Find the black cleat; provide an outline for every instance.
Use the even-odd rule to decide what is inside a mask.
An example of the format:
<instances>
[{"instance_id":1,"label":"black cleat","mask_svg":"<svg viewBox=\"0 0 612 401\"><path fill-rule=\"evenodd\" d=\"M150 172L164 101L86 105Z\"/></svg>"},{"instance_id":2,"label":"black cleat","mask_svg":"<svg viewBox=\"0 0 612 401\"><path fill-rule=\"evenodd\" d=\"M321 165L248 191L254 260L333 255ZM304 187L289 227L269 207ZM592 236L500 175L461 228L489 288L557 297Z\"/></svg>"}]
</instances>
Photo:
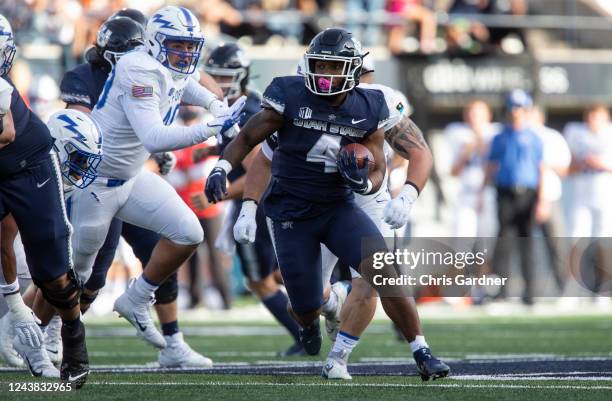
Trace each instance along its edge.
<instances>
[{"instance_id":1,"label":"black cleat","mask_svg":"<svg viewBox=\"0 0 612 401\"><path fill-rule=\"evenodd\" d=\"M284 351L278 353L278 356L281 357L304 356L307 355L301 343L294 343L294 344Z\"/></svg>"},{"instance_id":2,"label":"black cleat","mask_svg":"<svg viewBox=\"0 0 612 401\"><path fill-rule=\"evenodd\" d=\"M79 320L69 324L63 324L61 330L61 334L63 346L63 357L60 369L60 377L63 382L71 383L74 389L80 389L86 382L89 371L89 362L85 339L85 328L82 322Z\"/></svg>"},{"instance_id":3,"label":"black cleat","mask_svg":"<svg viewBox=\"0 0 612 401\"><path fill-rule=\"evenodd\" d=\"M307 355L315 356L319 354L322 344L322 338L319 323L318 317L310 326L304 328L300 327L299 332L300 340Z\"/></svg>"},{"instance_id":4,"label":"black cleat","mask_svg":"<svg viewBox=\"0 0 612 401\"><path fill-rule=\"evenodd\" d=\"M417 366L417 370L423 381L427 381L431 378L433 380L446 377L450 372L450 367L432 355L430 348L424 347L414 352L413 355Z\"/></svg>"}]
</instances>

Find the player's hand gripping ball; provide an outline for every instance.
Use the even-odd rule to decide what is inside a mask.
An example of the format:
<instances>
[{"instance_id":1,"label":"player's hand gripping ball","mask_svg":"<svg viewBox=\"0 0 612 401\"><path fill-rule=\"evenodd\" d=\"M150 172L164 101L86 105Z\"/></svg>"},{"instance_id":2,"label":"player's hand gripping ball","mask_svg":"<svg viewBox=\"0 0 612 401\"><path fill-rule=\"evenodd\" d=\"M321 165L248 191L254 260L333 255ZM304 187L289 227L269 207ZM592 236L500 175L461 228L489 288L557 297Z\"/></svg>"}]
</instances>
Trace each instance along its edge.
<instances>
[{"instance_id":1,"label":"player's hand gripping ball","mask_svg":"<svg viewBox=\"0 0 612 401\"><path fill-rule=\"evenodd\" d=\"M355 192L361 194L366 194L370 189L368 177L369 172L374 165L373 156L371 152L364 146L356 143L343 147L338 154L337 166L340 173L349 187Z\"/></svg>"}]
</instances>

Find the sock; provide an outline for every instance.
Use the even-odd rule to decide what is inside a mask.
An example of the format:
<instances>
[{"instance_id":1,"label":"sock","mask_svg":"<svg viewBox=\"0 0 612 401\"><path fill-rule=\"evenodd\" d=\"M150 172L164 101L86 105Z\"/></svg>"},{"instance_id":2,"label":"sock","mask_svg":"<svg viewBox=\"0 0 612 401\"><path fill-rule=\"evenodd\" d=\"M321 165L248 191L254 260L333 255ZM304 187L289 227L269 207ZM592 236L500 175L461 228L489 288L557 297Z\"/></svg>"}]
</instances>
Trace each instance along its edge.
<instances>
[{"instance_id":1,"label":"sock","mask_svg":"<svg viewBox=\"0 0 612 401\"><path fill-rule=\"evenodd\" d=\"M70 320L62 320L64 326L70 330L72 331L80 326L82 323L80 319L80 314L76 319Z\"/></svg>"},{"instance_id":2,"label":"sock","mask_svg":"<svg viewBox=\"0 0 612 401\"><path fill-rule=\"evenodd\" d=\"M341 330L338 334L335 342L331 351L335 353L339 353L342 351L346 351L349 355L357 345L359 341L359 337L353 336L342 331Z\"/></svg>"},{"instance_id":3,"label":"sock","mask_svg":"<svg viewBox=\"0 0 612 401\"><path fill-rule=\"evenodd\" d=\"M178 323L176 320L171 322L161 324L162 332L164 336L171 336L179 332Z\"/></svg>"},{"instance_id":4,"label":"sock","mask_svg":"<svg viewBox=\"0 0 612 401\"><path fill-rule=\"evenodd\" d=\"M15 293L19 293L20 288L18 280L16 279L13 283L5 284L0 284L0 294L7 295L13 294Z\"/></svg>"},{"instance_id":5,"label":"sock","mask_svg":"<svg viewBox=\"0 0 612 401\"><path fill-rule=\"evenodd\" d=\"M293 338L296 343L299 343L299 327L298 325L289 314L287 310L288 299L286 295L279 289L276 293L269 297L261 300L264 305L276 319L279 323L285 327Z\"/></svg>"},{"instance_id":6,"label":"sock","mask_svg":"<svg viewBox=\"0 0 612 401\"><path fill-rule=\"evenodd\" d=\"M159 285L151 282L145 278L143 274L141 274L134 284L132 293L136 301L147 302L150 300L159 286Z\"/></svg>"},{"instance_id":7,"label":"sock","mask_svg":"<svg viewBox=\"0 0 612 401\"><path fill-rule=\"evenodd\" d=\"M330 313L335 312L338 302L338 298L335 292L331 291L330 292L329 297L327 301L322 305L322 313Z\"/></svg>"},{"instance_id":8,"label":"sock","mask_svg":"<svg viewBox=\"0 0 612 401\"><path fill-rule=\"evenodd\" d=\"M418 350L422 348L429 348L424 336L422 335L416 335L415 340L409 343L411 350L413 353Z\"/></svg>"}]
</instances>

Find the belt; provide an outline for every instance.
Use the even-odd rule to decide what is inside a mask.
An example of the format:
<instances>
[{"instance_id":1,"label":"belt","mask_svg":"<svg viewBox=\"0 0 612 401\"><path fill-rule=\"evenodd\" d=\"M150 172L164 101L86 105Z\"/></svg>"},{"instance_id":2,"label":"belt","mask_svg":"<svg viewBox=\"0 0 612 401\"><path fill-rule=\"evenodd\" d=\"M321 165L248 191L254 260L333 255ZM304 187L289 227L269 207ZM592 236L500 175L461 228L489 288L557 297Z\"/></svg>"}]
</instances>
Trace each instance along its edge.
<instances>
[{"instance_id":1,"label":"belt","mask_svg":"<svg viewBox=\"0 0 612 401\"><path fill-rule=\"evenodd\" d=\"M96 180L99 184L105 185L107 187L118 187L123 185L128 180L109 178L101 177L97 177Z\"/></svg>"},{"instance_id":2,"label":"belt","mask_svg":"<svg viewBox=\"0 0 612 401\"><path fill-rule=\"evenodd\" d=\"M504 186L502 187L498 187L497 186L498 190L511 192L511 193L519 195L522 195L532 191L535 191L535 188L528 187L522 186Z\"/></svg>"}]
</instances>

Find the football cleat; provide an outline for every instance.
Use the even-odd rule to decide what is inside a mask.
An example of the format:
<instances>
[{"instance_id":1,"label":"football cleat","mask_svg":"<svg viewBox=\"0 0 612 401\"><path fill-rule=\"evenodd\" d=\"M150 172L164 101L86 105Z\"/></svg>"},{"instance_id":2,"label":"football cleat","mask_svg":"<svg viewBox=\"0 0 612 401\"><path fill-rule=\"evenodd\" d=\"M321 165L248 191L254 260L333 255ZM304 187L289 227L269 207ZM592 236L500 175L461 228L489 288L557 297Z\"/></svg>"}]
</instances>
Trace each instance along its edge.
<instances>
[{"instance_id":1,"label":"football cleat","mask_svg":"<svg viewBox=\"0 0 612 401\"><path fill-rule=\"evenodd\" d=\"M192 349L183 339L183 334L179 332L171 336L165 336L167 347L160 351L158 361L161 367L168 368L180 367L183 368L191 367L208 368L212 367L213 363L212 360L200 354Z\"/></svg>"},{"instance_id":2,"label":"football cleat","mask_svg":"<svg viewBox=\"0 0 612 401\"><path fill-rule=\"evenodd\" d=\"M10 313L6 313L0 320L0 361L3 361L10 366L17 367L24 367L24 361L14 348L12 340L14 336L13 324Z\"/></svg>"},{"instance_id":3,"label":"football cleat","mask_svg":"<svg viewBox=\"0 0 612 401\"><path fill-rule=\"evenodd\" d=\"M154 302L154 298L151 298L150 302L140 303L134 301L130 294L133 289L132 285L114 302L113 310L130 322L136 329L138 335L142 337L145 341L157 348L162 349L166 348L167 344L164 338L154 325L150 313L149 306Z\"/></svg>"},{"instance_id":4,"label":"football cleat","mask_svg":"<svg viewBox=\"0 0 612 401\"><path fill-rule=\"evenodd\" d=\"M323 367L321 375L323 378L330 379L334 379L351 380L352 376L349 374L347 369L349 353L345 350L341 350L343 351L337 352L331 351L328 356L324 366Z\"/></svg>"},{"instance_id":5,"label":"football cleat","mask_svg":"<svg viewBox=\"0 0 612 401\"><path fill-rule=\"evenodd\" d=\"M303 347L301 343L295 343L285 350L278 353L278 356L281 357L304 356L305 356L306 352Z\"/></svg>"},{"instance_id":6,"label":"football cleat","mask_svg":"<svg viewBox=\"0 0 612 401\"><path fill-rule=\"evenodd\" d=\"M431 350L425 347L413 352L413 355L417 366L417 370L423 381L427 381L431 378L433 380L446 377L450 372L450 367L432 355Z\"/></svg>"},{"instance_id":7,"label":"football cleat","mask_svg":"<svg viewBox=\"0 0 612 401\"><path fill-rule=\"evenodd\" d=\"M51 320L47 326L45 333L44 342L44 347L52 363L57 366L61 363L62 357L62 351L63 349L61 339L61 331L62 323L61 319L59 315L55 315Z\"/></svg>"},{"instance_id":8,"label":"football cleat","mask_svg":"<svg viewBox=\"0 0 612 401\"><path fill-rule=\"evenodd\" d=\"M341 322L340 321L340 313L343 305L348 295L348 289L344 282L339 281L335 283L331 286L331 291L336 294L337 298L337 305L335 310L329 313L323 313L325 320L325 326L327 335L330 340L334 342L339 331Z\"/></svg>"},{"instance_id":9,"label":"football cleat","mask_svg":"<svg viewBox=\"0 0 612 401\"><path fill-rule=\"evenodd\" d=\"M322 338L319 323L318 317L310 326L304 328L300 327L299 330L299 334L300 340L306 353L307 354L312 356L319 355L322 343Z\"/></svg>"},{"instance_id":10,"label":"football cleat","mask_svg":"<svg viewBox=\"0 0 612 401\"><path fill-rule=\"evenodd\" d=\"M60 372L52 363L43 346L33 347L29 344L21 342L17 336L13 340L13 344L16 350L21 357L32 376L47 378L60 378Z\"/></svg>"},{"instance_id":11,"label":"football cleat","mask_svg":"<svg viewBox=\"0 0 612 401\"><path fill-rule=\"evenodd\" d=\"M85 328L83 323L79 320L73 328L63 323L61 329L61 336L63 344L63 356L60 371L60 377L63 382L71 383L75 389L80 389L86 382L89 371L89 362L87 349L85 339Z\"/></svg>"}]
</instances>

